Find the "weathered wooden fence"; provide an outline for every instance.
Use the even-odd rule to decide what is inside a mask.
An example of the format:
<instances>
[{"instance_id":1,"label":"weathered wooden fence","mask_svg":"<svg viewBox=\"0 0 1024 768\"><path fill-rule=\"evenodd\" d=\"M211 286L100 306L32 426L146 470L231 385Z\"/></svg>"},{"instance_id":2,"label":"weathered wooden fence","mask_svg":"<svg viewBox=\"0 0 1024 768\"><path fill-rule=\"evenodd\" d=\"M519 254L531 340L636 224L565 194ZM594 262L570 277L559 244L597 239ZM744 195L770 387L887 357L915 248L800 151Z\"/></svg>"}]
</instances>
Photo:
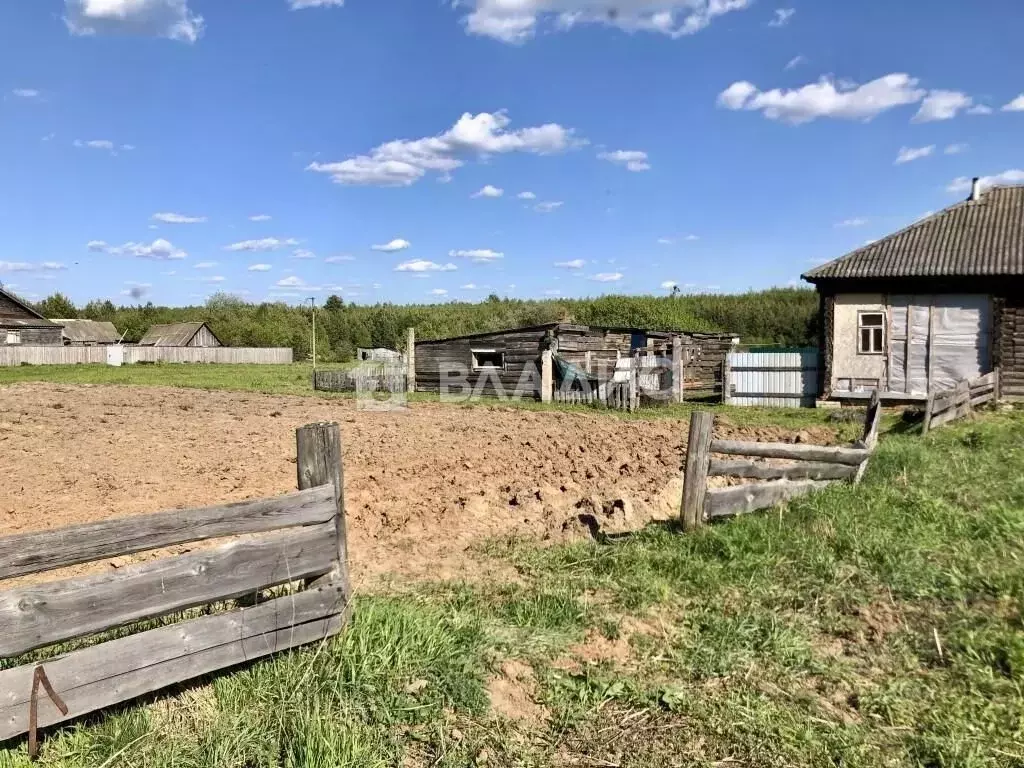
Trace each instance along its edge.
<instances>
[{"instance_id":1,"label":"weathered wooden fence","mask_svg":"<svg viewBox=\"0 0 1024 768\"><path fill-rule=\"evenodd\" d=\"M685 468L682 513L683 530L693 530L703 525L706 520L756 511L811 492L841 480L858 482L876 445L881 411L877 390L867 410L862 439L850 447L826 447L801 444L748 442L712 439L714 415L706 411L696 411L691 416ZM767 481L707 489L708 476L727 476ZM787 465L771 464L756 459L787 459ZM723 459L716 456L743 457Z\"/></svg>"},{"instance_id":2,"label":"weathered wooden fence","mask_svg":"<svg viewBox=\"0 0 1024 768\"><path fill-rule=\"evenodd\" d=\"M930 395L926 403L922 432L924 434L935 428L971 414L976 406L999 399L999 374L997 370L974 379L960 381L954 388Z\"/></svg>"},{"instance_id":3,"label":"weathered wooden fence","mask_svg":"<svg viewBox=\"0 0 1024 768\"><path fill-rule=\"evenodd\" d=\"M635 390L632 381L610 382L601 383L598 387L566 390L557 387L553 393L553 401L557 403L599 405L616 410L634 411L638 406L634 394Z\"/></svg>"},{"instance_id":4,"label":"weathered wooden fence","mask_svg":"<svg viewBox=\"0 0 1024 768\"><path fill-rule=\"evenodd\" d=\"M342 370L336 369L316 370L313 375L313 389L319 391L346 392L403 392L407 391L408 373L404 363L374 361L361 363L353 368Z\"/></svg>"},{"instance_id":5,"label":"weathered wooden fence","mask_svg":"<svg viewBox=\"0 0 1024 768\"><path fill-rule=\"evenodd\" d=\"M289 364L293 362L293 350L289 348L189 347L143 347L131 345L119 345L123 356L120 360L125 364L144 362L241 364ZM12 346L0 346L0 366L40 365L108 364L108 346L77 347L71 346Z\"/></svg>"},{"instance_id":6,"label":"weathered wooden fence","mask_svg":"<svg viewBox=\"0 0 1024 768\"><path fill-rule=\"evenodd\" d=\"M337 424L313 424L297 430L298 492L279 497L198 509L171 511L0 538L0 580L40 573L67 566L214 538L261 534L197 551L124 567L114 573L68 578L0 591L0 658L17 658L41 648L74 641L132 623L175 614L201 606L256 595L269 588L306 581L307 589L225 612L190 619L73 650L0 671L0 742L29 732L30 754L37 752L36 729L57 724L219 670L337 634L345 623L350 595L342 482L340 431Z\"/></svg>"},{"instance_id":7,"label":"weathered wooden fence","mask_svg":"<svg viewBox=\"0 0 1024 768\"><path fill-rule=\"evenodd\" d=\"M723 377L724 383L723 402L730 405L773 407L813 407L818 395L818 375L819 353L816 347L787 352L732 352L727 355Z\"/></svg>"}]
</instances>

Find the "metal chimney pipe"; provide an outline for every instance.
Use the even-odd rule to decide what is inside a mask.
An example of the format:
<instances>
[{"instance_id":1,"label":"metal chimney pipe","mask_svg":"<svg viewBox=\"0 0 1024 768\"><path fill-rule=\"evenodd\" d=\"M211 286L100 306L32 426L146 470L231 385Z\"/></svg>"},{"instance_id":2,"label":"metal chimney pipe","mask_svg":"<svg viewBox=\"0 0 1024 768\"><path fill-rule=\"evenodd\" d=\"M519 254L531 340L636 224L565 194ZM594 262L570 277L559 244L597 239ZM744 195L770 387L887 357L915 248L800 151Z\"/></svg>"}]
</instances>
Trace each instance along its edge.
<instances>
[{"instance_id":1,"label":"metal chimney pipe","mask_svg":"<svg viewBox=\"0 0 1024 768\"><path fill-rule=\"evenodd\" d=\"M976 177L972 179L972 186L969 201L975 202L979 200L981 196L981 182L980 178Z\"/></svg>"}]
</instances>

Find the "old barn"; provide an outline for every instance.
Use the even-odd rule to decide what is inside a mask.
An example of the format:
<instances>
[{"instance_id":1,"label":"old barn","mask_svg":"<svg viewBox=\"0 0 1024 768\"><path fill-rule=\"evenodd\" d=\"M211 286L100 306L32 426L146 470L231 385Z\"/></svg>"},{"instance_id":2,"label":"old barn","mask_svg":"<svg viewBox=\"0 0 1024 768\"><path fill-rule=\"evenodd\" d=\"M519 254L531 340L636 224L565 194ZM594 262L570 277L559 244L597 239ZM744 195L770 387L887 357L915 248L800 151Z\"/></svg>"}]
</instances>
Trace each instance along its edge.
<instances>
[{"instance_id":1,"label":"old barn","mask_svg":"<svg viewBox=\"0 0 1024 768\"><path fill-rule=\"evenodd\" d=\"M621 363L636 353L672 357L674 343L682 344L686 390L700 390L710 394L721 391L722 371L726 355L737 340L732 333L699 333L581 325L563 322L552 323L418 342L414 345L416 386L417 391L439 391L443 379L455 372L465 371L469 385L484 394L497 394L498 383L505 393L519 397L539 397L540 381L523 376L539 369L542 352L550 348L558 357L600 380L610 380Z\"/></svg>"},{"instance_id":2,"label":"old barn","mask_svg":"<svg viewBox=\"0 0 1024 768\"><path fill-rule=\"evenodd\" d=\"M816 286L820 296L823 396L835 399L858 399L878 387L889 401L913 401L999 368L1003 396L1024 398L1024 186L995 187L983 192L976 178L970 198L803 275Z\"/></svg>"},{"instance_id":3,"label":"old barn","mask_svg":"<svg viewBox=\"0 0 1024 768\"><path fill-rule=\"evenodd\" d=\"M0 346L37 345L62 345L62 328L34 310L27 304L10 292L0 289Z\"/></svg>"},{"instance_id":4,"label":"old barn","mask_svg":"<svg viewBox=\"0 0 1024 768\"><path fill-rule=\"evenodd\" d=\"M151 326L142 339L138 342L139 346L170 347L219 347L224 346L205 322L185 322L172 324L160 324Z\"/></svg>"},{"instance_id":5,"label":"old barn","mask_svg":"<svg viewBox=\"0 0 1024 768\"><path fill-rule=\"evenodd\" d=\"M116 329L112 322L81 319L52 319L54 323L62 326L63 343L67 346L94 346L118 344L121 339L121 335Z\"/></svg>"}]
</instances>

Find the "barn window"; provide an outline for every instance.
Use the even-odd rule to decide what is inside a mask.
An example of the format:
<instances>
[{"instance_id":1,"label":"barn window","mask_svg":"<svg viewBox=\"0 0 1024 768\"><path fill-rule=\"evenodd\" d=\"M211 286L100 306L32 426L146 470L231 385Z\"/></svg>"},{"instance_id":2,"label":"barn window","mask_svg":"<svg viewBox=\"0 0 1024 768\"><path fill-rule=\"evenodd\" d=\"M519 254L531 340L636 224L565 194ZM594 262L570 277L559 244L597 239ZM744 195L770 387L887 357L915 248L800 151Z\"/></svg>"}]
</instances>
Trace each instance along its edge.
<instances>
[{"instance_id":1,"label":"barn window","mask_svg":"<svg viewBox=\"0 0 1024 768\"><path fill-rule=\"evenodd\" d=\"M21 344L21 332L17 330L8 330L6 333L6 345L17 345Z\"/></svg>"},{"instance_id":2,"label":"barn window","mask_svg":"<svg viewBox=\"0 0 1024 768\"><path fill-rule=\"evenodd\" d=\"M859 338L858 353L863 354L884 354L885 320L884 312L859 312L858 317L858 326Z\"/></svg>"},{"instance_id":3,"label":"barn window","mask_svg":"<svg viewBox=\"0 0 1024 768\"><path fill-rule=\"evenodd\" d=\"M474 349L472 352L474 370L489 369L504 369L505 365L504 357L504 353L491 349Z\"/></svg>"}]
</instances>

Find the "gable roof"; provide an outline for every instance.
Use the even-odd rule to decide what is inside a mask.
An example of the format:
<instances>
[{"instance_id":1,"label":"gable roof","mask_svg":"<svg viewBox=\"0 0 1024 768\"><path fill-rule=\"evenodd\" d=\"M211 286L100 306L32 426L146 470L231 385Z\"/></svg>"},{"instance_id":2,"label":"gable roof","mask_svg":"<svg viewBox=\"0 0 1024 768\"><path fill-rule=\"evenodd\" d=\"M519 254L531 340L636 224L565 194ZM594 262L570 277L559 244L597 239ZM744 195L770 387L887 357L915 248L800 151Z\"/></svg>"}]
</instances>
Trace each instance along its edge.
<instances>
[{"instance_id":1,"label":"gable roof","mask_svg":"<svg viewBox=\"0 0 1024 768\"><path fill-rule=\"evenodd\" d=\"M976 202L969 200L951 206L904 229L805 273L802 277L812 283L820 280L909 277L948 277L1024 275L1024 186L1003 186L987 189Z\"/></svg>"},{"instance_id":2,"label":"gable roof","mask_svg":"<svg viewBox=\"0 0 1024 768\"><path fill-rule=\"evenodd\" d=\"M186 346L206 323L202 322L185 322L181 323L152 325L137 344L151 346L174 346L179 347ZM210 331L211 335L216 336Z\"/></svg>"},{"instance_id":3,"label":"gable roof","mask_svg":"<svg viewBox=\"0 0 1024 768\"><path fill-rule=\"evenodd\" d=\"M63 326L63 337L71 343L86 343L109 344L117 343L121 337L112 322L81 319L52 319L54 323Z\"/></svg>"},{"instance_id":4,"label":"gable roof","mask_svg":"<svg viewBox=\"0 0 1024 768\"><path fill-rule=\"evenodd\" d=\"M0 288L0 325L7 327L48 327L54 324L15 295ZM15 311L10 310L10 305L13 305Z\"/></svg>"}]
</instances>

